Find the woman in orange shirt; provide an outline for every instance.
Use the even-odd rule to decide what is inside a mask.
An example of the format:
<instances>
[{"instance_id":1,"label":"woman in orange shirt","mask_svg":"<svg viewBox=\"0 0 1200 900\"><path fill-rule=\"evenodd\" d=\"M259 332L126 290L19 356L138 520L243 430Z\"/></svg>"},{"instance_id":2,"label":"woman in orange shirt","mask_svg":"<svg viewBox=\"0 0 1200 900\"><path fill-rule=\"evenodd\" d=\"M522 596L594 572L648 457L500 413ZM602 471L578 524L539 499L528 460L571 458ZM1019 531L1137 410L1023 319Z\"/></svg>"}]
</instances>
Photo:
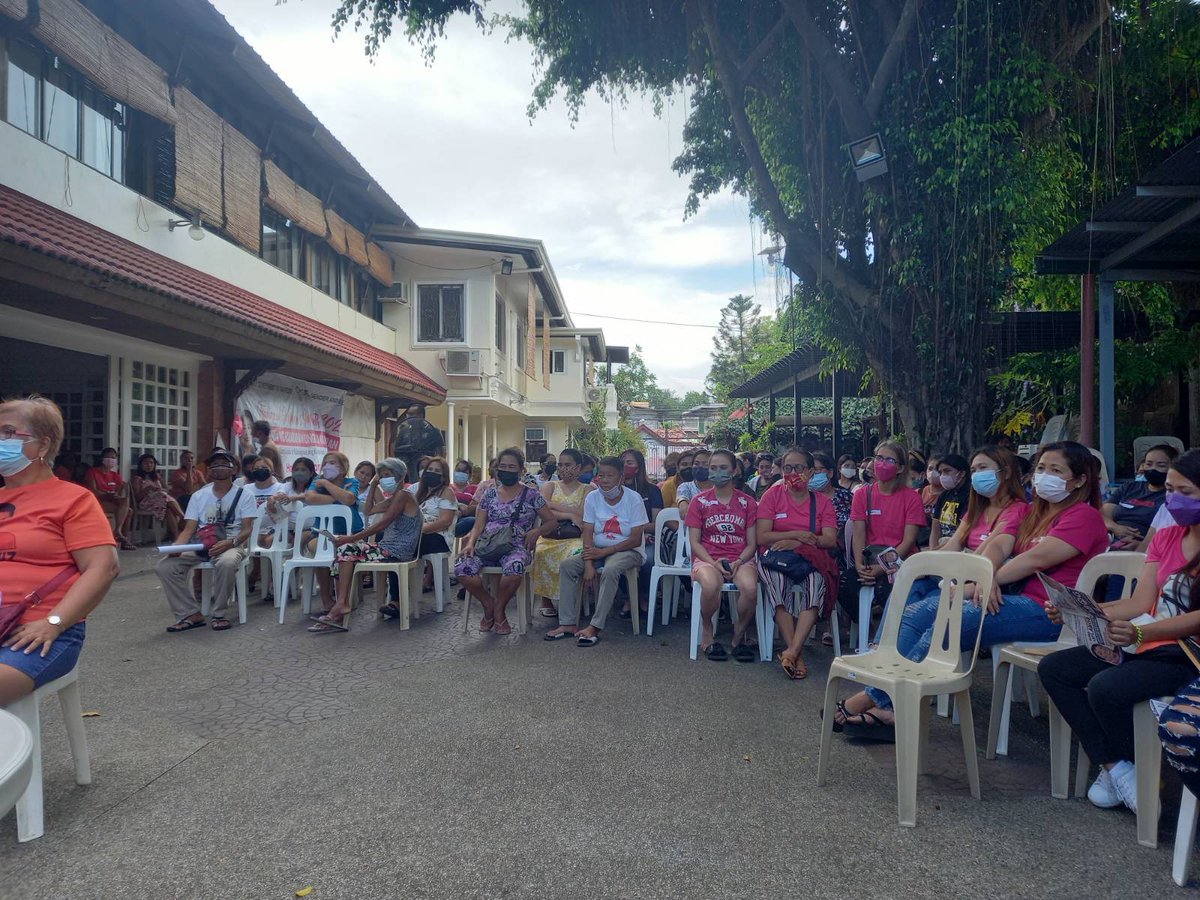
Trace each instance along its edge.
<instances>
[{"instance_id":1,"label":"woman in orange shirt","mask_svg":"<svg viewBox=\"0 0 1200 900\"><path fill-rule=\"evenodd\" d=\"M75 666L84 639L86 615L97 606L120 571L113 536L99 502L87 488L55 478L49 459L53 460L63 439L63 420L59 408L50 400L37 396L0 403L0 474L6 481L0 492L0 554L4 599L13 604L35 592L41 598L24 611L20 623L0 646L0 707L4 707L46 683L68 673Z\"/></svg>"},{"instance_id":2,"label":"woman in orange shirt","mask_svg":"<svg viewBox=\"0 0 1200 900\"><path fill-rule=\"evenodd\" d=\"M132 513L128 487L118 470L119 453L113 448L104 448L101 453L99 464L88 470L84 483L97 499L103 512L113 516L114 525L112 531L122 550L132 550L136 549L129 536L129 530L132 519Z\"/></svg>"}]
</instances>

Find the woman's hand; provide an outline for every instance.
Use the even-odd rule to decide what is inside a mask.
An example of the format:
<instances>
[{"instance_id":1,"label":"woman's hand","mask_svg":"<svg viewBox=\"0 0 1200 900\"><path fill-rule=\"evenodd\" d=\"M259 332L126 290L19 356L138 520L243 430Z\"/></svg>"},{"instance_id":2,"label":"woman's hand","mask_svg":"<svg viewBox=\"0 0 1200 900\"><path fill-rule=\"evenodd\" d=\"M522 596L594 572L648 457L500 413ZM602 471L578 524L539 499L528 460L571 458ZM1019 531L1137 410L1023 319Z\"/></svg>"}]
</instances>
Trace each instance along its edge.
<instances>
[{"instance_id":1,"label":"woman's hand","mask_svg":"<svg viewBox=\"0 0 1200 900\"><path fill-rule=\"evenodd\" d=\"M800 542L796 540L785 539L776 542L771 545L769 549L775 551L788 551L793 550L799 546Z\"/></svg>"},{"instance_id":2,"label":"woman's hand","mask_svg":"<svg viewBox=\"0 0 1200 900\"><path fill-rule=\"evenodd\" d=\"M352 535L343 535L339 536L335 536L331 542L335 549L355 542L356 537Z\"/></svg>"},{"instance_id":3,"label":"woman's hand","mask_svg":"<svg viewBox=\"0 0 1200 900\"><path fill-rule=\"evenodd\" d=\"M1052 623L1060 626L1064 624L1064 620L1062 614L1054 604L1048 601L1044 608L1048 618Z\"/></svg>"},{"instance_id":4,"label":"woman's hand","mask_svg":"<svg viewBox=\"0 0 1200 900\"><path fill-rule=\"evenodd\" d=\"M585 557L585 564L583 576L585 585L589 588L595 580L597 575L597 570L593 562Z\"/></svg>"},{"instance_id":5,"label":"woman's hand","mask_svg":"<svg viewBox=\"0 0 1200 900\"><path fill-rule=\"evenodd\" d=\"M1137 643L1137 634L1134 626L1129 621L1113 621L1108 624L1107 632L1110 639L1119 646L1128 646Z\"/></svg>"},{"instance_id":6,"label":"woman's hand","mask_svg":"<svg viewBox=\"0 0 1200 900\"><path fill-rule=\"evenodd\" d=\"M465 556L475 556L475 541L473 537L469 537L464 540L461 552Z\"/></svg>"},{"instance_id":7,"label":"woman's hand","mask_svg":"<svg viewBox=\"0 0 1200 900\"><path fill-rule=\"evenodd\" d=\"M995 615L1003 604L1003 600L999 585L994 582L992 587L992 591L987 604L987 613Z\"/></svg>"},{"instance_id":8,"label":"woman's hand","mask_svg":"<svg viewBox=\"0 0 1200 900\"><path fill-rule=\"evenodd\" d=\"M591 547L587 547L583 550L582 554L583 560L588 561L602 559L608 555L607 550L593 546Z\"/></svg>"},{"instance_id":9,"label":"woman's hand","mask_svg":"<svg viewBox=\"0 0 1200 900\"><path fill-rule=\"evenodd\" d=\"M52 625L47 618L19 625L2 645L16 651L23 649L26 655L41 647L40 656L45 657L54 641L63 632L60 626Z\"/></svg>"},{"instance_id":10,"label":"woman's hand","mask_svg":"<svg viewBox=\"0 0 1200 900\"><path fill-rule=\"evenodd\" d=\"M860 563L856 565L856 569L861 586L870 586L874 585L875 575L873 566Z\"/></svg>"},{"instance_id":11,"label":"woman's hand","mask_svg":"<svg viewBox=\"0 0 1200 900\"><path fill-rule=\"evenodd\" d=\"M539 536L538 529L534 529L526 532L524 539L524 543L527 550L532 553L535 549Z\"/></svg>"},{"instance_id":12,"label":"woman's hand","mask_svg":"<svg viewBox=\"0 0 1200 900\"><path fill-rule=\"evenodd\" d=\"M1114 537L1118 540L1133 542L1140 542L1143 536L1139 530L1133 527L1114 523L1113 527L1110 529Z\"/></svg>"},{"instance_id":13,"label":"woman's hand","mask_svg":"<svg viewBox=\"0 0 1200 900\"><path fill-rule=\"evenodd\" d=\"M815 545L817 541L817 535L810 532L805 532L796 540L800 543L808 545Z\"/></svg>"}]
</instances>

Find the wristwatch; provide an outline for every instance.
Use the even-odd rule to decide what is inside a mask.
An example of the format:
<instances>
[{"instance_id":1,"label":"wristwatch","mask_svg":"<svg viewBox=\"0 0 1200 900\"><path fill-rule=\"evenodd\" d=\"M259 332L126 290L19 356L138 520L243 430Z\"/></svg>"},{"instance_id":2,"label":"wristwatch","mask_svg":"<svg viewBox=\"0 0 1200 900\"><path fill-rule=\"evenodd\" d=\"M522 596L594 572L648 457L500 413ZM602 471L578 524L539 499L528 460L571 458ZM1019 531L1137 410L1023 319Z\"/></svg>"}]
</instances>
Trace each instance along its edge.
<instances>
[{"instance_id":1,"label":"wristwatch","mask_svg":"<svg viewBox=\"0 0 1200 900\"><path fill-rule=\"evenodd\" d=\"M62 618L57 615L53 614L47 617L47 621L52 625L56 626L60 626L62 623Z\"/></svg>"}]
</instances>

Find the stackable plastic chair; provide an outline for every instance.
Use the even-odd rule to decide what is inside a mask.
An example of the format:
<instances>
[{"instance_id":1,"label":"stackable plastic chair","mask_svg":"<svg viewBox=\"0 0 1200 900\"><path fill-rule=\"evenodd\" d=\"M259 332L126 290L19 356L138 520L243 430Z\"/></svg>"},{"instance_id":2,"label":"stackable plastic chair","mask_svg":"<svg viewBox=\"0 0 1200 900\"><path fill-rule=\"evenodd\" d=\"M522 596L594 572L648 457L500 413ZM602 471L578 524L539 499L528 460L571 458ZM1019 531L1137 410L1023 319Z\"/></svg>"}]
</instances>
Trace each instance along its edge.
<instances>
[{"instance_id":1,"label":"stackable plastic chair","mask_svg":"<svg viewBox=\"0 0 1200 900\"><path fill-rule=\"evenodd\" d=\"M305 556L305 531L333 530L338 524L349 534L353 520L353 513L350 507L342 505L308 505L297 512L291 555L284 561L280 577L280 590L277 596L279 603L279 623L283 624L290 592L291 576L303 570L302 610L306 615L310 612L314 573L319 568L329 569L334 563L337 549L325 535L316 534L317 541L313 557Z\"/></svg>"},{"instance_id":2,"label":"stackable plastic chair","mask_svg":"<svg viewBox=\"0 0 1200 900\"><path fill-rule=\"evenodd\" d=\"M658 600L657 595L661 580L665 578L672 579L663 585L662 625L667 625L672 617L677 614L681 579L691 575L689 531L683 524L677 508L661 509L656 517L655 526L655 554L664 546L668 522L679 523L673 559L670 564L663 563L659 556L655 555L655 564L652 568L649 586L649 601L646 630L648 636L653 634L654 622Z\"/></svg>"},{"instance_id":3,"label":"stackable plastic chair","mask_svg":"<svg viewBox=\"0 0 1200 900\"><path fill-rule=\"evenodd\" d=\"M34 740L31 731L21 719L9 712L0 709L0 817L7 815L26 791L32 777Z\"/></svg>"},{"instance_id":4,"label":"stackable plastic chair","mask_svg":"<svg viewBox=\"0 0 1200 900\"><path fill-rule=\"evenodd\" d=\"M1182 792L1173 855L1172 877L1177 885L1184 886L1189 881L1192 859L1192 853L1197 829L1198 811L1197 796L1185 787Z\"/></svg>"},{"instance_id":5,"label":"stackable plastic chair","mask_svg":"<svg viewBox=\"0 0 1200 900\"><path fill-rule=\"evenodd\" d=\"M529 571L532 567L532 563L522 576L522 581L514 597L517 602L517 623L516 630L518 634L526 634L528 622L532 616L533 596ZM497 592L499 578L504 574L501 566L485 566L479 571L486 584L492 578L490 589L493 595ZM462 631L466 633L468 629L471 605L474 598L468 589L464 598L462 625Z\"/></svg>"},{"instance_id":6,"label":"stackable plastic chair","mask_svg":"<svg viewBox=\"0 0 1200 900\"><path fill-rule=\"evenodd\" d=\"M255 520L250 542L249 556L261 560L260 565L269 568L272 594L276 607L281 603L283 563L293 554L290 530L290 517L286 515L277 520L268 515L265 504L260 509L260 514ZM262 526L265 524L272 526L274 530L272 545L268 547L259 547ZM266 585L266 573L261 573L262 583Z\"/></svg>"},{"instance_id":7,"label":"stackable plastic chair","mask_svg":"<svg viewBox=\"0 0 1200 900\"><path fill-rule=\"evenodd\" d=\"M77 666L68 673L35 689L32 693L8 705L7 711L22 721L29 730L33 743L31 756L32 766L28 785L16 804L18 840L24 842L41 837L44 832L40 705L46 695L57 694L59 700L75 770L75 781L81 785L91 784L90 757L83 720Z\"/></svg>"},{"instance_id":8,"label":"stackable plastic chair","mask_svg":"<svg viewBox=\"0 0 1200 900\"><path fill-rule=\"evenodd\" d=\"M758 603L757 625L760 653L760 662L770 662L773 657L773 651L775 627L774 618L774 609L770 607L769 601L760 584ZM830 616L830 620L835 656L841 655L841 638L836 597ZM798 595L801 589L800 585L795 585L789 590Z\"/></svg>"},{"instance_id":9,"label":"stackable plastic chair","mask_svg":"<svg viewBox=\"0 0 1200 900\"><path fill-rule=\"evenodd\" d=\"M640 634L640 607L638 601L638 580L640 569L640 565L626 570L622 575L630 601L630 610L633 635ZM584 613L585 602L590 613L592 598L598 582L598 576L592 593L586 590L582 577L579 583L579 602L577 606L577 616L576 625L578 625ZM647 612L648 624L648 630L653 619L653 607ZM648 551L648 545L644 533L642 548L643 555ZM597 577L604 568L602 559L601 565L597 566Z\"/></svg>"},{"instance_id":10,"label":"stackable plastic chair","mask_svg":"<svg viewBox=\"0 0 1200 900\"><path fill-rule=\"evenodd\" d=\"M942 592L933 628L933 637L927 657L917 662L905 658L896 647L904 611L903 603L889 605L879 646L872 652L836 657L831 663L826 687L817 778L818 785L825 784L839 685L845 679L857 687L872 686L887 691L893 702L896 733L896 756L899 824L915 827L917 776L927 760L928 724L932 709L928 699L943 693L953 694L958 701L962 720L961 734L971 795L980 799L980 784L969 690L983 622L975 633L968 666L964 665L961 635L965 584L974 582L982 596L990 594L993 582L993 565L981 556L928 550L904 561L893 584L898 597L907 597L916 578L932 575L941 579Z\"/></svg>"},{"instance_id":11,"label":"stackable plastic chair","mask_svg":"<svg viewBox=\"0 0 1200 900\"><path fill-rule=\"evenodd\" d=\"M354 608L360 591L362 574L369 573L374 574L389 573L397 575L399 595L397 605L400 611L400 630L409 630L412 617L420 615L413 595L420 596L420 588L419 581L414 589L414 576L419 576L423 561L420 557L407 561L395 561L383 560L371 562L357 562L353 571L350 595L350 609ZM386 594L387 579L380 580L376 578L374 584L377 594L382 602ZM381 583L384 587L381 594L380 587Z\"/></svg>"},{"instance_id":12,"label":"stackable plastic chair","mask_svg":"<svg viewBox=\"0 0 1200 900\"><path fill-rule=\"evenodd\" d=\"M701 631L701 603L702 587L698 580L693 579L692 586L692 599L689 658L697 661ZM724 582L721 587L721 594L725 596L728 604L731 623L737 628L737 597L739 589L735 582ZM712 617L715 634L719 616L719 604ZM760 607L761 605L761 588L758 588Z\"/></svg>"}]
</instances>

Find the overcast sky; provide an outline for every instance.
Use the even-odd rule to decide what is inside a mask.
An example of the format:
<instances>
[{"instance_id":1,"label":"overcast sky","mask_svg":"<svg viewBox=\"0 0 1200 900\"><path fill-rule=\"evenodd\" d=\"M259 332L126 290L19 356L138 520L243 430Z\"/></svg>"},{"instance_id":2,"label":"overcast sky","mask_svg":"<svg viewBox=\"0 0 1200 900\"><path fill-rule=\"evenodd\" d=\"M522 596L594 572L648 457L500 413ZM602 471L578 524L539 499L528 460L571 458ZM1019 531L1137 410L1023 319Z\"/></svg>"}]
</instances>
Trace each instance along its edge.
<instances>
[{"instance_id":1,"label":"overcast sky","mask_svg":"<svg viewBox=\"0 0 1200 900\"><path fill-rule=\"evenodd\" d=\"M683 221L686 184L669 166L681 148L682 100L657 119L648 100L635 99L624 109L591 98L573 128L562 103L530 120L525 115L535 78L529 46L481 34L467 18L453 21L431 67L402 36L394 36L373 65L364 58L361 36L349 32L333 42L330 20L335 0L212 0L219 10L420 226L543 239L577 325L604 328L609 344L642 344L648 365L664 386L681 392L701 388L709 368L713 329L680 325L716 325L722 304L735 293L753 294L768 313L776 307L775 281L756 254L764 245L742 199L728 196L712 199L696 217ZM589 314L680 323L674 326L602 319Z\"/></svg>"}]
</instances>

